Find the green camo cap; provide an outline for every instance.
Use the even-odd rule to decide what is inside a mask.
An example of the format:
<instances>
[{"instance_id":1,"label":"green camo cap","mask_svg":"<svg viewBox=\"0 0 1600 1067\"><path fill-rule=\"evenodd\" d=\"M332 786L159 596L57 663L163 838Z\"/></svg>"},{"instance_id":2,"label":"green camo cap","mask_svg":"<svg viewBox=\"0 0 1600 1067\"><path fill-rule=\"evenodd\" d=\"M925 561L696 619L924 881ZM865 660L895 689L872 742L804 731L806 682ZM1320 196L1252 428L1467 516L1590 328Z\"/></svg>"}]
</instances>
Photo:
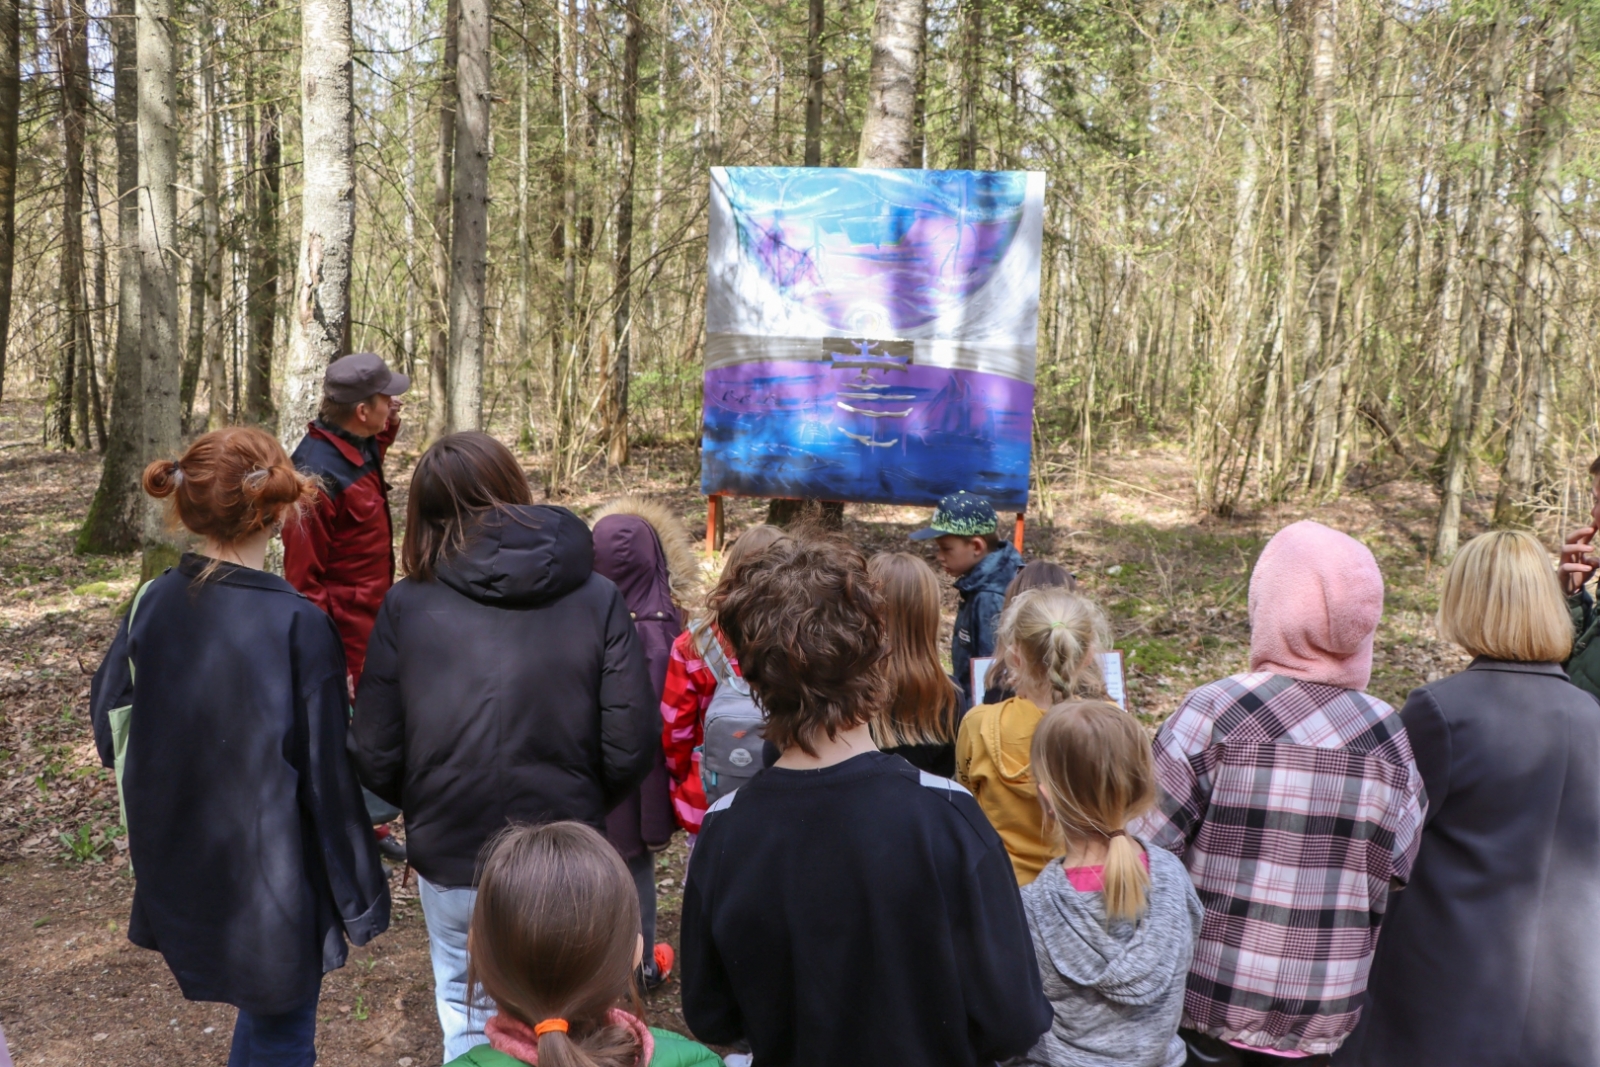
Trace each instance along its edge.
<instances>
[{"instance_id":1,"label":"green camo cap","mask_svg":"<svg viewBox=\"0 0 1600 1067\"><path fill-rule=\"evenodd\" d=\"M983 498L961 490L940 500L930 526L912 533L910 539L916 541L926 540L945 535L976 537L997 533L998 518L991 504Z\"/></svg>"}]
</instances>

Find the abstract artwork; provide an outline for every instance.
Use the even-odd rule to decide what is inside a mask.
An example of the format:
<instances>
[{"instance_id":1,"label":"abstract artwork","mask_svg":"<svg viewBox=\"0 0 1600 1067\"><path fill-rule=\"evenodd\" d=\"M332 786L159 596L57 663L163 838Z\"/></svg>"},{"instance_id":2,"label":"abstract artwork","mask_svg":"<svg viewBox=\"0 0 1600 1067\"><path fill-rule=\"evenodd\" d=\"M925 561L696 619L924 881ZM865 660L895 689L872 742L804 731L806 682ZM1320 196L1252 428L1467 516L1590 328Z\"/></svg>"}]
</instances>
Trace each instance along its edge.
<instances>
[{"instance_id":1,"label":"abstract artwork","mask_svg":"<svg viewBox=\"0 0 1600 1067\"><path fill-rule=\"evenodd\" d=\"M957 488L983 495L999 508L1022 509L1029 483L1044 183L1041 173L722 167L712 168L701 485L704 493L930 505Z\"/></svg>"}]
</instances>

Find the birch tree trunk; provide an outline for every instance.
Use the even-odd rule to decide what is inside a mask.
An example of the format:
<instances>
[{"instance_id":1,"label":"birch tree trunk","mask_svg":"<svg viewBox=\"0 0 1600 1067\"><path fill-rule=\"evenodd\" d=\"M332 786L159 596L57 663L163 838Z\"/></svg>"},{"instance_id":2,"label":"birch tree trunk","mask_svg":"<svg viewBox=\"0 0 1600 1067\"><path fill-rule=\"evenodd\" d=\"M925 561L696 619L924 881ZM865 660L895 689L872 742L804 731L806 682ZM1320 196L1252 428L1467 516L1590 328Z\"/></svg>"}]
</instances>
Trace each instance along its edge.
<instances>
[{"instance_id":1,"label":"birch tree trunk","mask_svg":"<svg viewBox=\"0 0 1600 1067\"><path fill-rule=\"evenodd\" d=\"M918 100L925 46L926 0L879 0L873 27L866 113L860 141L859 166L869 168L917 168L921 166Z\"/></svg>"},{"instance_id":2,"label":"birch tree trunk","mask_svg":"<svg viewBox=\"0 0 1600 1067\"><path fill-rule=\"evenodd\" d=\"M453 163L457 100L459 0L447 0L442 46L443 50L439 98L438 137L434 161L433 230L431 269L433 293L430 303L432 324L429 333L429 410L425 436L430 443L446 432L449 416L450 345L449 330L449 312Z\"/></svg>"},{"instance_id":3,"label":"birch tree trunk","mask_svg":"<svg viewBox=\"0 0 1600 1067\"><path fill-rule=\"evenodd\" d=\"M958 169L976 169L978 141L978 104L981 91L983 27L983 0L964 0L960 9L960 85L958 105Z\"/></svg>"},{"instance_id":4,"label":"birch tree trunk","mask_svg":"<svg viewBox=\"0 0 1600 1067\"><path fill-rule=\"evenodd\" d=\"M449 428L451 432L482 429L485 296L487 262L487 203L489 158L490 40L489 0L460 0L458 41L457 96L454 155L454 208L451 227Z\"/></svg>"},{"instance_id":5,"label":"birch tree trunk","mask_svg":"<svg viewBox=\"0 0 1600 1067\"><path fill-rule=\"evenodd\" d=\"M294 448L319 405L323 377L329 363L348 352L350 317L349 304L354 215L351 0L302 0L302 59L301 64L303 175L301 239L295 289L290 317L290 347L278 433L286 448Z\"/></svg>"},{"instance_id":6,"label":"birch tree trunk","mask_svg":"<svg viewBox=\"0 0 1600 1067\"><path fill-rule=\"evenodd\" d=\"M88 76L87 15L81 0L52 0L51 18L59 76L64 161L62 195L62 247L59 259L59 283L64 315L60 328L60 375L56 406L54 436L65 446L87 449L91 444L88 421L89 393L87 354L82 343L86 317L84 279L85 260L83 226L84 152L88 113Z\"/></svg>"},{"instance_id":7,"label":"birch tree trunk","mask_svg":"<svg viewBox=\"0 0 1600 1067\"><path fill-rule=\"evenodd\" d=\"M143 401L143 460L174 457L181 443L180 431L176 219L177 140L173 0L136 0L137 17L139 178L140 348ZM176 563L179 550L174 534L166 528L164 503L150 498L144 508L142 577L148 580Z\"/></svg>"},{"instance_id":8,"label":"birch tree trunk","mask_svg":"<svg viewBox=\"0 0 1600 1067\"><path fill-rule=\"evenodd\" d=\"M128 552L141 545L143 496L138 486L144 453L140 291L141 271L138 239L140 231L139 146L135 0L114 0L109 28L113 47L113 88L114 133L117 152L118 230L118 291L111 417L100 481L77 540L78 552L113 554Z\"/></svg>"},{"instance_id":9,"label":"birch tree trunk","mask_svg":"<svg viewBox=\"0 0 1600 1067\"><path fill-rule=\"evenodd\" d=\"M639 11L639 0L623 0L627 27L624 49L620 110L622 185L619 194L616 225L615 308L613 323L613 343L614 359L610 372L610 394L607 410L608 463L614 467L626 464L629 458L629 388L631 368L632 332L631 328L634 221L634 195L638 124L638 78L643 29Z\"/></svg>"},{"instance_id":10,"label":"birch tree trunk","mask_svg":"<svg viewBox=\"0 0 1600 1067\"><path fill-rule=\"evenodd\" d=\"M1558 300L1560 283L1561 171L1566 123L1566 96L1572 73L1573 29L1569 18L1551 15L1538 58L1538 80L1532 100L1527 101L1526 158L1528 168L1522 198L1522 252L1513 316L1513 339L1520 366L1520 402L1514 406L1494 515L1495 526L1523 526L1531 523L1541 457L1548 434L1554 370L1563 346Z\"/></svg>"},{"instance_id":11,"label":"birch tree trunk","mask_svg":"<svg viewBox=\"0 0 1600 1067\"><path fill-rule=\"evenodd\" d=\"M20 95L20 33L19 0L0 0L0 398L3 398L7 347L11 314L13 272L15 256L15 194Z\"/></svg>"},{"instance_id":12,"label":"birch tree trunk","mask_svg":"<svg viewBox=\"0 0 1600 1067\"><path fill-rule=\"evenodd\" d=\"M1333 481L1345 381L1339 322L1342 221L1341 194L1337 164L1335 88L1339 62L1335 0L1310 0L1313 5L1308 22L1310 38L1309 83L1314 125L1317 209L1315 241L1307 297L1306 343L1308 351L1306 376L1312 388L1307 486L1313 489L1327 488Z\"/></svg>"},{"instance_id":13,"label":"birch tree trunk","mask_svg":"<svg viewBox=\"0 0 1600 1067\"><path fill-rule=\"evenodd\" d=\"M230 422L223 344L222 264L224 259L221 238L219 157L222 130L216 102L216 64L219 60L215 42L215 19L208 6L199 24L205 36L201 75L204 139L201 218L207 254L204 265L204 320L210 327L203 336L203 360L209 395L207 427L212 430L220 429Z\"/></svg>"}]
</instances>

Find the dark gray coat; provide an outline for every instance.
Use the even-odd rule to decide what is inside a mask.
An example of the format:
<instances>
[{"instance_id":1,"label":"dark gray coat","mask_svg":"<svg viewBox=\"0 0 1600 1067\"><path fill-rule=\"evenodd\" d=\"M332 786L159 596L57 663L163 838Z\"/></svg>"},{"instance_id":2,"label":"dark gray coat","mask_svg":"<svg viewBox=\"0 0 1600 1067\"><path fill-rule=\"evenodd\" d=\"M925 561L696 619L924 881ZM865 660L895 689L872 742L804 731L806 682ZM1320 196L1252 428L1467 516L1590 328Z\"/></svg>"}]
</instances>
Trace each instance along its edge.
<instances>
[{"instance_id":1,"label":"dark gray coat","mask_svg":"<svg viewBox=\"0 0 1600 1067\"><path fill-rule=\"evenodd\" d=\"M123 780L131 858L137 875L128 935L135 944L162 952L186 999L224 1002L255 1013L278 1015L316 997L323 973L344 964L347 939L361 946L388 927L389 891L352 768L345 753L348 707L345 658L331 619L279 576L224 562L200 581L207 559L186 553L178 566L149 583L130 627L125 618L93 683L91 708L97 747L107 767L113 762L110 709L132 703Z\"/></svg>"},{"instance_id":2,"label":"dark gray coat","mask_svg":"<svg viewBox=\"0 0 1600 1067\"><path fill-rule=\"evenodd\" d=\"M1393 895L1368 982L1367 1001L1358 1027L1336 1056L1335 1064L1473 1067L1592 1067L1600 1062L1600 701L1572 685L1558 665L1508 663L1478 659L1466 671L1413 691L1401 713L1426 789L1428 807L1421 847L1408 888Z\"/></svg>"}]
</instances>

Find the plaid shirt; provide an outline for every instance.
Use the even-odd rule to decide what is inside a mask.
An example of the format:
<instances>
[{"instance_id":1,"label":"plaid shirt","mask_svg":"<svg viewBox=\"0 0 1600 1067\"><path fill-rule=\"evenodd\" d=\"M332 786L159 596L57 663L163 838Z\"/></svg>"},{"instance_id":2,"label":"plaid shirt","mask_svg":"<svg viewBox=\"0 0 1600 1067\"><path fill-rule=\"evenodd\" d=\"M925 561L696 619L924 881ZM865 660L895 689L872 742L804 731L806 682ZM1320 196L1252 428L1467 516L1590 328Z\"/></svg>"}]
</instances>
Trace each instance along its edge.
<instances>
[{"instance_id":1,"label":"plaid shirt","mask_svg":"<svg viewBox=\"0 0 1600 1067\"><path fill-rule=\"evenodd\" d=\"M1392 881L1405 882L1418 850L1425 803L1421 779L1402 723L1394 708L1364 693L1261 672L1226 678L1193 691L1155 737L1154 754L1162 795L1159 807L1129 829L1181 856L1206 909L1185 992L1184 1025L1224 1040L1277 1052L1332 1053L1355 1027Z\"/></svg>"}]
</instances>

